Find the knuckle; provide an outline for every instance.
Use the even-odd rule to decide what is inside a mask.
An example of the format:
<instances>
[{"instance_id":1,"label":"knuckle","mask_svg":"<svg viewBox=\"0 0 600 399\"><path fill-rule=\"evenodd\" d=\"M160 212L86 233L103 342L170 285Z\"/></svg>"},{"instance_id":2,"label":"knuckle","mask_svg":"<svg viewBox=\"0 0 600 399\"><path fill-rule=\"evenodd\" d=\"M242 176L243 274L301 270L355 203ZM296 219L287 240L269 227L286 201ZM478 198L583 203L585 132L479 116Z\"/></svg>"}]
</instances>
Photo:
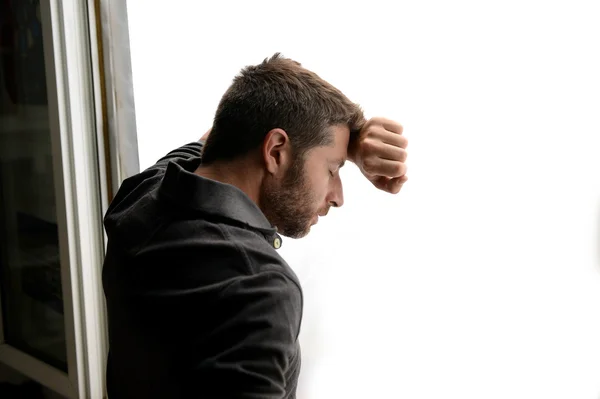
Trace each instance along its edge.
<instances>
[{"instance_id":1,"label":"knuckle","mask_svg":"<svg viewBox=\"0 0 600 399\"><path fill-rule=\"evenodd\" d=\"M406 170L406 166L402 163L398 162L399 163L395 163L394 168L394 173L396 176L400 176L404 175Z\"/></svg>"},{"instance_id":2,"label":"knuckle","mask_svg":"<svg viewBox=\"0 0 600 399\"><path fill-rule=\"evenodd\" d=\"M369 138L374 135L375 130L376 132L377 127L374 125L368 125L370 126L366 126L364 130L363 137L368 138Z\"/></svg>"},{"instance_id":3,"label":"knuckle","mask_svg":"<svg viewBox=\"0 0 600 399\"><path fill-rule=\"evenodd\" d=\"M376 167L376 160L372 157L366 157L363 162L363 166L365 170L365 171L370 172Z\"/></svg>"},{"instance_id":4,"label":"knuckle","mask_svg":"<svg viewBox=\"0 0 600 399\"><path fill-rule=\"evenodd\" d=\"M374 117L370 119L371 125L372 126L376 127L383 126L385 119L381 117Z\"/></svg>"},{"instance_id":5,"label":"knuckle","mask_svg":"<svg viewBox=\"0 0 600 399\"><path fill-rule=\"evenodd\" d=\"M400 163L395 163L394 166L394 170L393 172L395 176L400 176L402 171L402 164Z\"/></svg>"},{"instance_id":6,"label":"knuckle","mask_svg":"<svg viewBox=\"0 0 600 399\"><path fill-rule=\"evenodd\" d=\"M406 150L402 149L400 151L400 159L402 162L406 161L408 154Z\"/></svg>"},{"instance_id":7,"label":"knuckle","mask_svg":"<svg viewBox=\"0 0 600 399\"><path fill-rule=\"evenodd\" d=\"M370 153L374 151L376 147L376 144L374 140L367 138L362 142L362 148L365 153Z\"/></svg>"}]
</instances>

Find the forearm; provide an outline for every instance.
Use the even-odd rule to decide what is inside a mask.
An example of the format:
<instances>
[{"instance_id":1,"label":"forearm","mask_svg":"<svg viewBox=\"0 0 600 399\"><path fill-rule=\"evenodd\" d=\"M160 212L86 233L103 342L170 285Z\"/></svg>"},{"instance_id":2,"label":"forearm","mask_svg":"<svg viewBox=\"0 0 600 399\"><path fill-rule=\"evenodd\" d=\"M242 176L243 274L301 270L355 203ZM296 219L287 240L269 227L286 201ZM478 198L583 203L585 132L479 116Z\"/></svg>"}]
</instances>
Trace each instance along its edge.
<instances>
[{"instance_id":1,"label":"forearm","mask_svg":"<svg viewBox=\"0 0 600 399\"><path fill-rule=\"evenodd\" d=\"M156 165L167 164L170 160L179 159L187 159L201 156L204 143L203 141L198 141L187 144L172 151L157 161Z\"/></svg>"}]
</instances>

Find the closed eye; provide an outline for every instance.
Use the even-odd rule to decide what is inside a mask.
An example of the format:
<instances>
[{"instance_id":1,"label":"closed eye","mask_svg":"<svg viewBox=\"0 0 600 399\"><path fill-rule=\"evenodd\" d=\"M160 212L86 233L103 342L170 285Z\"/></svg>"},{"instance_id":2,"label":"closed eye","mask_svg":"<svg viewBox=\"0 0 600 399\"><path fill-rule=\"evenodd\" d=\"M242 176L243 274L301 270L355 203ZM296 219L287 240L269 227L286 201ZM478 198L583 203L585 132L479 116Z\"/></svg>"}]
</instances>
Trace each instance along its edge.
<instances>
[{"instance_id":1,"label":"closed eye","mask_svg":"<svg viewBox=\"0 0 600 399\"><path fill-rule=\"evenodd\" d=\"M334 167L333 171L331 168L329 172L332 177L334 177L344 165L345 164L345 160L342 159L342 160L335 161L330 165Z\"/></svg>"}]
</instances>

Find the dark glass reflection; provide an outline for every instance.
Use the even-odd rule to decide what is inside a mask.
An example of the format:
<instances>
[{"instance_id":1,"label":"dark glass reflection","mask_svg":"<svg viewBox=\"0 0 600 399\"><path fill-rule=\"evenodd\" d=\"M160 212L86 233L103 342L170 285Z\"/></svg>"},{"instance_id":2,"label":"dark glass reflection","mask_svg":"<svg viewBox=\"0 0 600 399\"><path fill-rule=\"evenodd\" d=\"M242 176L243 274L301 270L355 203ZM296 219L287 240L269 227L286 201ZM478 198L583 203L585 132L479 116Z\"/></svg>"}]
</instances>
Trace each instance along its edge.
<instances>
[{"instance_id":1,"label":"dark glass reflection","mask_svg":"<svg viewBox=\"0 0 600 399\"><path fill-rule=\"evenodd\" d=\"M67 369L64 318L61 282L58 231L48 110L47 91L39 0L0 0L0 281L4 338L7 343L63 370Z\"/></svg>"}]
</instances>

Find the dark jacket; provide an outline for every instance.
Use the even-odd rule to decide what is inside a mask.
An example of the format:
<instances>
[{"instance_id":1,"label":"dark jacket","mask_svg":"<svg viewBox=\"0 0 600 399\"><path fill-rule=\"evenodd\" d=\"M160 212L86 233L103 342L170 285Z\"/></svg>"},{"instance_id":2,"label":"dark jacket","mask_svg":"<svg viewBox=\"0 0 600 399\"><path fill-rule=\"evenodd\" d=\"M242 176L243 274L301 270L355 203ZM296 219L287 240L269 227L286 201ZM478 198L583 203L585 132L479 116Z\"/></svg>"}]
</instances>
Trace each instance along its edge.
<instances>
[{"instance_id":1,"label":"dark jacket","mask_svg":"<svg viewBox=\"0 0 600 399\"><path fill-rule=\"evenodd\" d=\"M107 369L108 399L244 398L253 399L294 398L300 366L300 352L298 341L302 311L302 293L297 277L277 252L281 239L255 203L236 187L201 177L193 173L201 161L201 143L192 143L170 153L149 169L124 181L105 217L108 246L103 271L103 282L107 303L109 330L109 355Z\"/></svg>"}]
</instances>

